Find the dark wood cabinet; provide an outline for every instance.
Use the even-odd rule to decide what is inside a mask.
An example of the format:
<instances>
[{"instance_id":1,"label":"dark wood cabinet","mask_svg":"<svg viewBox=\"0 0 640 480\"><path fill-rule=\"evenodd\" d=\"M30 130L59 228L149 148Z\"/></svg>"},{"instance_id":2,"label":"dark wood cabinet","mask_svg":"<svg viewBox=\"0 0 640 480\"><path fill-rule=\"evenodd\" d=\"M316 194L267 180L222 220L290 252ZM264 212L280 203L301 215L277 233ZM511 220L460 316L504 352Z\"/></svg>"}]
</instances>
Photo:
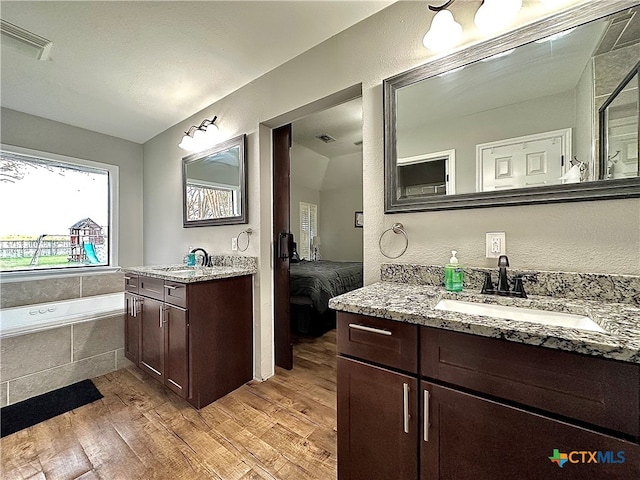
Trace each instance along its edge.
<instances>
[{"instance_id":1,"label":"dark wood cabinet","mask_svg":"<svg viewBox=\"0 0 640 480\"><path fill-rule=\"evenodd\" d=\"M188 312L186 309L168 304L164 305L164 324L165 332L164 336L165 366L164 372L165 376L165 384L176 393L183 397L187 397L188 393L188 331L189 327L188 320Z\"/></svg>"},{"instance_id":2,"label":"dark wood cabinet","mask_svg":"<svg viewBox=\"0 0 640 480\"><path fill-rule=\"evenodd\" d=\"M338 357L337 389L338 415L337 419L338 439L338 475L341 480L405 479L416 479L418 464L416 442L418 431L418 382L417 378L351 359Z\"/></svg>"},{"instance_id":3,"label":"dark wood cabinet","mask_svg":"<svg viewBox=\"0 0 640 480\"><path fill-rule=\"evenodd\" d=\"M579 354L365 316L338 312L338 479L343 480L363 479L478 480L545 480L552 478L603 480L637 480L640 476L640 448L638 435L640 418L640 366ZM410 434L398 434L397 424L406 420ZM565 461L562 466L552 460L555 455Z\"/></svg>"},{"instance_id":4,"label":"dark wood cabinet","mask_svg":"<svg viewBox=\"0 0 640 480\"><path fill-rule=\"evenodd\" d=\"M580 480L630 480L640 478L638 446L630 442L528 411L453 389L423 381L421 385L422 397L428 396L428 401L423 401L423 425L428 427L427 434L421 438L421 480L441 479L462 480L547 480L553 478ZM568 457L561 467L550 459L556 450ZM594 463L600 457L601 462Z\"/></svg>"},{"instance_id":5,"label":"dark wood cabinet","mask_svg":"<svg viewBox=\"0 0 640 480\"><path fill-rule=\"evenodd\" d=\"M140 318L138 315L138 296L130 293L125 293L125 357L138 366L139 361L140 343Z\"/></svg>"},{"instance_id":6,"label":"dark wood cabinet","mask_svg":"<svg viewBox=\"0 0 640 480\"><path fill-rule=\"evenodd\" d=\"M187 400L197 408L203 407L245 383L253 378L253 320L252 283L251 275L186 284L138 275L136 285L138 294L126 293L125 351L126 357L147 373Z\"/></svg>"},{"instance_id":7,"label":"dark wood cabinet","mask_svg":"<svg viewBox=\"0 0 640 480\"><path fill-rule=\"evenodd\" d=\"M140 342L139 367L152 376L164 382L165 347L165 342L164 338L165 334L163 313L164 309L164 305L162 301L144 297L140 299L141 306L140 315L141 328L140 331Z\"/></svg>"}]
</instances>

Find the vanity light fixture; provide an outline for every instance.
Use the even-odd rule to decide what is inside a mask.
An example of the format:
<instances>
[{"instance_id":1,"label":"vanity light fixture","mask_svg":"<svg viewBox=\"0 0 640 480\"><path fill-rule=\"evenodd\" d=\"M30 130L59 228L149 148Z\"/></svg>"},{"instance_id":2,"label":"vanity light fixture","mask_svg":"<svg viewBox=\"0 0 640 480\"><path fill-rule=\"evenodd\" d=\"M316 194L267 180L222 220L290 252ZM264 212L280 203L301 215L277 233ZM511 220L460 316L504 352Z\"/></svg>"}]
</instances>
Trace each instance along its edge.
<instances>
[{"instance_id":1,"label":"vanity light fixture","mask_svg":"<svg viewBox=\"0 0 640 480\"><path fill-rule=\"evenodd\" d=\"M447 8L456 0L448 0L445 4L438 6L428 5L431 11L437 12L432 21L430 29L425 35L423 41L424 46L433 51L441 51L456 45L462 36L462 26L454 20L453 16ZM490 34L501 30L508 26L514 19L522 6L522 0L482 0L474 19L476 26L483 34Z\"/></svg>"},{"instance_id":2,"label":"vanity light fixture","mask_svg":"<svg viewBox=\"0 0 640 480\"><path fill-rule=\"evenodd\" d=\"M204 150L212 146L216 143L219 130L215 122L218 116L214 116L211 120L204 119L199 126L191 126L185 133L179 145L178 146L183 149L194 152Z\"/></svg>"}]
</instances>

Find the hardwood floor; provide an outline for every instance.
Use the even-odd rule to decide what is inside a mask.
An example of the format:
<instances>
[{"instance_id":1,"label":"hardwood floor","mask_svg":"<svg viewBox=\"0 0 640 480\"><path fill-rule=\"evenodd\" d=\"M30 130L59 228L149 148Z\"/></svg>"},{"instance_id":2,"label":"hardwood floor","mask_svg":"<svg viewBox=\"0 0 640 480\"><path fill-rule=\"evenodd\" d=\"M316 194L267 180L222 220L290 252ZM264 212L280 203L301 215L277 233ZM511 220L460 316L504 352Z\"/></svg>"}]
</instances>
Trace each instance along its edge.
<instances>
[{"instance_id":1,"label":"hardwood floor","mask_svg":"<svg viewBox=\"0 0 640 480\"><path fill-rule=\"evenodd\" d=\"M327 480L336 478L336 364L335 329L317 339L301 339L294 347L294 370L277 369L275 376L264 382L252 381L199 411L138 370L125 369L93 379L105 398L1 439L1 479L79 479L83 480L180 479L264 480L285 479L305 480L310 479Z\"/></svg>"}]
</instances>

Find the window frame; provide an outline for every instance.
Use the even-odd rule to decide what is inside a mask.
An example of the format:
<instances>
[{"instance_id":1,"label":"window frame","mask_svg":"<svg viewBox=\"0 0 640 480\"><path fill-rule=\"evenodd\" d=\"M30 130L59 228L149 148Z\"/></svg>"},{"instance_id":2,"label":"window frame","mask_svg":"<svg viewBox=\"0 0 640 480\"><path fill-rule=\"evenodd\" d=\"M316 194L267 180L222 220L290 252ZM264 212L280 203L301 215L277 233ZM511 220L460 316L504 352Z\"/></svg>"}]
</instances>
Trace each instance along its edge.
<instances>
[{"instance_id":1,"label":"window frame","mask_svg":"<svg viewBox=\"0 0 640 480\"><path fill-rule=\"evenodd\" d=\"M0 143L0 151L30 157L35 159L68 164L72 166L92 168L107 171L109 179L109 195L108 216L109 220L108 243L108 265L47 268L32 270L4 271L0 272L0 281L38 280L56 276L76 276L90 274L112 273L119 270L118 256L119 252L118 244L119 232L118 224L119 214L119 166L63 155Z\"/></svg>"}]
</instances>

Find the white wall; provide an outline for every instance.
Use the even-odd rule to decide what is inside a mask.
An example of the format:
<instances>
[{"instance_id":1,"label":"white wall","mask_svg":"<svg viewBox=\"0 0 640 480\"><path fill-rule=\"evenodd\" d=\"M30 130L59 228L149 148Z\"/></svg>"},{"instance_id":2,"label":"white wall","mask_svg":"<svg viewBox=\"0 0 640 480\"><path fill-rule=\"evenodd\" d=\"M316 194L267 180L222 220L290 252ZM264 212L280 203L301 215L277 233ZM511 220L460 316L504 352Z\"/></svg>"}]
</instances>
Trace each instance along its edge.
<instances>
[{"instance_id":1,"label":"white wall","mask_svg":"<svg viewBox=\"0 0 640 480\"><path fill-rule=\"evenodd\" d=\"M142 202L142 145L42 118L8 109L1 108L1 141L5 144L119 166L119 236L118 241L119 265L124 266L141 265L143 260L142 249L142 217L143 213Z\"/></svg>"},{"instance_id":2,"label":"white wall","mask_svg":"<svg viewBox=\"0 0 640 480\"><path fill-rule=\"evenodd\" d=\"M491 266L495 262L484 258L485 231L503 231L507 232L507 249L513 267L571 271L640 274L640 200L636 199L384 215L382 80L428 61L433 56L420 44L432 18L425 2L399 2L281 66L159 135L144 145L144 233L145 264L178 261L188 245L200 245L215 253L230 253L230 239L244 227L230 226L183 229L181 217L180 159L183 154L177 146L183 131L205 118L218 115L222 137L226 139L244 132L248 134L249 226L255 230L247 254L259 256L259 272L254 282L256 377L265 378L273 374L272 263L272 233L271 148L270 131L263 123L275 126L279 120L294 121L285 114L305 105L357 84L362 84L363 108L363 208L365 216L364 241L365 280L368 284L379 278L380 264L386 260L378 250L378 237L395 222L402 221L410 239L408 251L398 261L408 263L445 264L455 246L463 264L475 266ZM481 40L470 26L477 2L456 2L454 12L463 10L464 43L470 44ZM526 2L516 27L541 15L545 8L542 2Z\"/></svg>"}]
</instances>

